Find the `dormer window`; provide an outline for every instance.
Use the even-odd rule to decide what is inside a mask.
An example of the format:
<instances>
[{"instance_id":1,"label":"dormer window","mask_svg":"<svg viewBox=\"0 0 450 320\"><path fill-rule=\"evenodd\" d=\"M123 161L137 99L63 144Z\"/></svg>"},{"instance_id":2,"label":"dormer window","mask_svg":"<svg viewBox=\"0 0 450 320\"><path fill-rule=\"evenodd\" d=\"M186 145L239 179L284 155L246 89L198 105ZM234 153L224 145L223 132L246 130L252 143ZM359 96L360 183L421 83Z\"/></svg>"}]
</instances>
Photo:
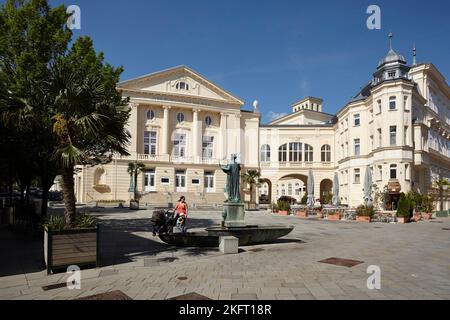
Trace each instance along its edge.
<instances>
[{"instance_id":1,"label":"dormer window","mask_svg":"<svg viewBox=\"0 0 450 320\"><path fill-rule=\"evenodd\" d=\"M395 78L396 76L396 71L390 71L392 72L388 72L388 77L391 78Z\"/></svg>"},{"instance_id":2,"label":"dormer window","mask_svg":"<svg viewBox=\"0 0 450 320\"><path fill-rule=\"evenodd\" d=\"M181 81L176 84L176 89L178 90L189 91L189 86L186 82L182 81Z\"/></svg>"}]
</instances>

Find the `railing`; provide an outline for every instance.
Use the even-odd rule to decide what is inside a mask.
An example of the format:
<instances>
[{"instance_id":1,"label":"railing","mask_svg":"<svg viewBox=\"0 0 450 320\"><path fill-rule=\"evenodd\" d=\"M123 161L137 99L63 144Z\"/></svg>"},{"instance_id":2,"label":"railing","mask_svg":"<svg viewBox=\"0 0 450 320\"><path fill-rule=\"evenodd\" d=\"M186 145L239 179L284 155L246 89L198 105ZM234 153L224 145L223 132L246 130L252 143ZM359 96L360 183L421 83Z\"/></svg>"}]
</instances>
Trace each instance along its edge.
<instances>
[{"instance_id":1,"label":"railing","mask_svg":"<svg viewBox=\"0 0 450 320\"><path fill-rule=\"evenodd\" d=\"M193 157L185 157L169 155L160 155L138 154L127 156L120 156L116 157L116 159L132 161L138 161L161 162L165 162L185 164L195 164L216 165L220 164L220 159L211 158Z\"/></svg>"},{"instance_id":2,"label":"railing","mask_svg":"<svg viewBox=\"0 0 450 320\"><path fill-rule=\"evenodd\" d=\"M270 167L274 168L278 167L283 168L332 168L333 164L330 162L261 162L261 166L264 167Z\"/></svg>"}]
</instances>

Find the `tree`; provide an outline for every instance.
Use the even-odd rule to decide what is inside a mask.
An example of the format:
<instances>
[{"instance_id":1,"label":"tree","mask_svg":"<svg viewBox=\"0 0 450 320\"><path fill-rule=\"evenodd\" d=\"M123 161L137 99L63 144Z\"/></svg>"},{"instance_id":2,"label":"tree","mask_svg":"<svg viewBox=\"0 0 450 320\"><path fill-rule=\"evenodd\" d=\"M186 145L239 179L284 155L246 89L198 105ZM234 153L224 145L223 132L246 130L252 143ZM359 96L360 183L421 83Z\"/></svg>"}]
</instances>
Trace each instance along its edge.
<instances>
[{"instance_id":1,"label":"tree","mask_svg":"<svg viewBox=\"0 0 450 320\"><path fill-rule=\"evenodd\" d=\"M128 167L127 171L128 173L132 178L134 182L133 187L133 200L138 202L137 185L138 175L145 170L145 164L136 162L132 162L128 164Z\"/></svg>"},{"instance_id":2,"label":"tree","mask_svg":"<svg viewBox=\"0 0 450 320\"><path fill-rule=\"evenodd\" d=\"M2 86L0 90L1 125L0 123L1 145L0 163L2 163L0 176L10 187L11 192L14 181L18 182L22 189L29 187L33 177L38 176L43 190L43 197L41 214L45 215L47 208L48 191L53 183L57 168L52 158L55 138L52 132L52 126L49 99L42 91L42 82L49 78L50 71L48 67L55 59L66 51L72 35L71 31L66 26L68 15L64 6L50 8L47 0L7 0L0 8L0 76Z\"/></svg>"},{"instance_id":3,"label":"tree","mask_svg":"<svg viewBox=\"0 0 450 320\"><path fill-rule=\"evenodd\" d=\"M52 65L48 88L50 95L56 99L52 101L53 111L53 131L58 140L55 146L54 160L59 164L62 175L66 222L71 227L75 219L74 170L76 166L105 164L111 161L114 154L129 155L126 149L130 134L125 128L129 115L128 100L122 98L116 87L122 69L113 67L103 62L103 54L96 55L91 38L78 38L66 56L60 58Z\"/></svg>"},{"instance_id":4,"label":"tree","mask_svg":"<svg viewBox=\"0 0 450 320\"><path fill-rule=\"evenodd\" d=\"M260 186L261 182L261 175L260 171L256 170L247 170L247 172L243 175L243 179L245 183L247 183L250 187L250 203L254 203L254 187L256 186Z\"/></svg>"},{"instance_id":5,"label":"tree","mask_svg":"<svg viewBox=\"0 0 450 320\"><path fill-rule=\"evenodd\" d=\"M434 184L434 188L439 192L440 204L440 210L443 211L444 209L444 193L450 185L450 181L446 179L437 179Z\"/></svg>"}]
</instances>

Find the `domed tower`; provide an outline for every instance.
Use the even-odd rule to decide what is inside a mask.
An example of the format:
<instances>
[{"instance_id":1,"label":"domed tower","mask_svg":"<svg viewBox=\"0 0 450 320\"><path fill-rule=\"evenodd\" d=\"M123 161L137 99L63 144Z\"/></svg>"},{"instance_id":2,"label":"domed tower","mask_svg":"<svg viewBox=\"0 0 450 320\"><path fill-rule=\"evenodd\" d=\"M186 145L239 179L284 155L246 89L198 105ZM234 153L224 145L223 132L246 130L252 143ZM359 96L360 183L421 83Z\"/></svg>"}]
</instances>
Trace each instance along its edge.
<instances>
[{"instance_id":1,"label":"domed tower","mask_svg":"<svg viewBox=\"0 0 450 320\"><path fill-rule=\"evenodd\" d=\"M395 52L392 48L392 38L393 36L391 32L389 35L390 49L386 56L383 59L379 61L378 66L376 71L373 75L372 85L376 85L384 81L403 79L409 80L409 71L411 68L407 65L406 60L403 56Z\"/></svg>"}]
</instances>

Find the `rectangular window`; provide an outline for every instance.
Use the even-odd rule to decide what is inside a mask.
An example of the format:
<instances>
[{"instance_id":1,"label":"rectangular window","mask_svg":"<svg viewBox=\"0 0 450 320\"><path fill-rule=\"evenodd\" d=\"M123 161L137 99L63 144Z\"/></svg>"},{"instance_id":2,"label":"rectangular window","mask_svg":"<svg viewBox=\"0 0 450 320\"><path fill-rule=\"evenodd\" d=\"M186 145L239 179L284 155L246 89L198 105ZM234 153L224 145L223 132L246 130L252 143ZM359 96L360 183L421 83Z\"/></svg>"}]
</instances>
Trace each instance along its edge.
<instances>
[{"instance_id":1,"label":"rectangular window","mask_svg":"<svg viewBox=\"0 0 450 320\"><path fill-rule=\"evenodd\" d=\"M176 173L175 178L176 176L176 192L185 192L186 190L186 171L182 170L177 170Z\"/></svg>"},{"instance_id":2,"label":"rectangular window","mask_svg":"<svg viewBox=\"0 0 450 320\"><path fill-rule=\"evenodd\" d=\"M192 184L195 185L200 185L200 180L198 179L192 179Z\"/></svg>"},{"instance_id":3,"label":"rectangular window","mask_svg":"<svg viewBox=\"0 0 450 320\"><path fill-rule=\"evenodd\" d=\"M390 145L392 146L396 146L397 142L397 127L395 126L390 126Z\"/></svg>"},{"instance_id":4,"label":"rectangular window","mask_svg":"<svg viewBox=\"0 0 450 320\"><path fill-rule=\"evenodd\" d=\"M212 159L214 154L214 137L212 136L204 136L203 138L202 153L203 159Z\"/></svg>"},{"instance_id":5,"label":"rectangular window","mask_svg":"<svg viewBox=\"0 0 450 320\"><path fill-rule=\"evenodd\" d=\"M361 174L360 169L354 169L354 184L360 184L361 180Z\"/></svg>"},{"instance_id":6,"label":"rectangular window","mask_svg":"<svg viewBox=\"0 0 450 320\"><path fill-rule=\"evenodd\" d=\"M360 114L355 114L354 117L354 126L360 126L361 121L360 116Z\"/></svg>"},{"instance_id":7,"label":"rectangular window","mask_svg":"<svg viewBox=\"0 0 450 320\"><path fill-rule=\"evenodd\" d=\"M410 178L410 172L409 165L407 164L405 164L405 180L410 180L411 176Z\"/></svg>"},{"instance_id":8,"label":"rectangular window","mask_svg":"<svg viewBox=\"0 0 450 320\"><path fill-rule=\"evenodd\" d=\"M388 77L391 78L395 78L396 74L396 72L394 71L390 72L388 72Z\"/></svg>"},{"instance_id":9,"label":"rectangular window","mask_svg":"<svg viewBox=\"0 0 450 320\"><path fill-rule=\"evenodd\" d=\"M144 176L144 190L147 192L154 192L155 190L155 170L153 169L149 170L146 170Z\"/></svg>"},{"instance_id":10,"label":"rectangular window","mask_svg":"<svg viewBox=\"0 0 450 320\"><path fill-rule=\"evenodd\" d=\"M374 138L372 134L369 139L370 141L370 151L373 151L374 147L374 143L373 145L374 141Z\"/></svg>"},{"instance_id":11,"label":"rectangular window","mask_svg":"<svg viewBox=\"0 0 450 320\"><path fill-rule=\"evenodd\" d=\"M154 131L145 131L144 134L144 154L154 156L156 155L157 135L158 134Z\"/></svg>"},{"instance_id":12,"label":"rectangular window","mask_svg":"<svg viewBox=\"0 0 450 320\"><path fill-rule=\"evenodd\" d=\"M391 110L395 110L396 108L396 97L391 97L389 100L389 109Z\"/></svg>"},{"instance_id":13,"label":"rectangular window","mask_svg":"<svg viewBox=\"0 0 450 320\"><path fill-rule=\"evenodd\" d=\"M204 187L206 192L209 193L214 192L214 173L210 172L205 172L204 179Z\"/></svg>"},{"instance_id":14,"label":"rectangular window","mask_svg":"<svg viewBox=\"0 0 450 320\"><path fill-rule=\"evenodd\" d=\"M354 142L354 154L355 156L359 156L361 154L361 150L360 139L355 139Z\"/></svg>"},{"instance_id":15,"label":"rectangular window","mask_svg":"<svg viewBox=\"0 0 450 320\"><path fill-rule=\"evenodd\" d=\"M382 166L378 166L378 180L381 181L383 180L383 168Z\"/></svg>"},{"instance_id":16,"label":"rectangular window","mask_svg":"<svg viewBox=\"0 0 450 320\"><path fill-rule=\"evenodd\" d=\"M378 145L381 149L382 145L382 129L377 129L378 133Z\"/></svg>"},{"instance_id":17,"label":"rectangular window","mask_svg":"<svg viewBox=\"0 0 450 320\"><path fill-rule=\"evenodd\" d=\"M301 162L302 160L302 150L303 144L301 143L290 143L289 146L289 161L292 162Z\"/></svg>"},{"instance_id":18,"label":"rectangular window","mask_svg":"<svg viewBox=\"0 0 450 320\"><path fill-rule=\"evenodd\" d=\"M382 105L381 100L379 100L377 101L378 109L378 113L381 113L382 111Z\"/></svg>"},{"instance_id":19,"label":"rectangular window","mask_svg":"<svg viewBox=\"0 0 450 320\"><path fill-rule=\"evenodd\" d=\"M184 134L175 133L174 135L174 139L173 143L174 145L173 156L178 157L185 157L186 155L186 135Z\"/></svg>"},{"instance_id":20,"label":"rectangular window","mask_svg":"<svg viewBox=\"0 0 450 320\"><path fill-rule=\"evenodd\" d=\"M390 179L397 179L397 165L391 165L390 168Z\"/></svg>"},{"instance_id":21,"label":"rectangular window","mask_svg":"<svg viewBox=\"0 0 450 320\"><path fill-rule=\"evenodd\" d=\"M170 179L168 178L161 178L161 184L166 185L170 184Z\"/></svg>"}]
</instances>

